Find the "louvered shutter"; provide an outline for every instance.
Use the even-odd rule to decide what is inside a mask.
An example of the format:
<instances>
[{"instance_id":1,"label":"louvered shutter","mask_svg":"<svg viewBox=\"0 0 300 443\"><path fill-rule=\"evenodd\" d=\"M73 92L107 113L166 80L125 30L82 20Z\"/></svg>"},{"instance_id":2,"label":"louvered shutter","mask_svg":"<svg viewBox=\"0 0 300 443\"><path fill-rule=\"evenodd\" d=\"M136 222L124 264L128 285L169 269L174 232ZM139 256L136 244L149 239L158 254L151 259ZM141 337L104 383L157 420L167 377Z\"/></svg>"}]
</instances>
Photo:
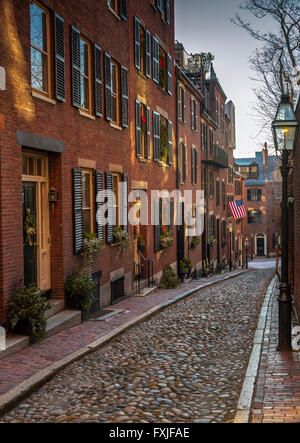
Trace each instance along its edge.
<instances>
[{"instance_id":1,"label":"louvered shutter","mask_svg":"<svg viewBox=\"0 0 300 443\"><path fill-rule=\"evenodd\" d=\"M193 98L190 99L190 104L191 120L191 129L194 130L194 111L193 102Z\"/></svg>"},{"instance_id":2,"label":"louvered shutter","mask_svg":"<svg viewBox=\"0 0 300 443\"><path fill-rule=\"evenodd\" d=\"M140 69L140 21L138 17L134 17L134 35L135 47L134 45L135 51L135 66L139 71Z\"/></svg>"},{"instance_id":3,"label":"louvered shutter","mask_svg":"<svg viewBox=\"0 0 300 443\"><path fill-rule=\"evenodd\" d=\"M178 109L178 120L181 121L182 121L182 108L181 95L182 97L181 93L182 89L180 85L178 83L177 89L177 93Z\"/></svg>"},{"instance_id":4,"label":"louvered shutter","mask_svg":"<svg viewBox=\"0 0 300 443\"><path fill-rule=\"evenodd\" d=\"M156 6L157 8L160 12L161 14L163 11L163 0L156 0Z\"/></svg>"},{"instance_id":5,"label":"louvered shutter","mask_svg":"<svg viewBox=\"0 0 300 443\"><path fill-rule=\"evenodd\" d=\"M219 206L220 206L220 183L218 179L216 182L216 205Z\"/></svg>"},{"instance_id":6,"label":"louvered shutter","mask_svg":"<svg viewBox=\"0 0 300 443\"><path fill-rule=\"evenodd\" d=\"M105 116L106 120L111 121L112 119L112 97L111 76L111 58L109 54L105 53L104 56L104 66L105 88Z\"/></svg>"},{"instance_id":7,"label":"louvered shutter","mask_svg":"<svg viewBox=\"0 0 300 443\"><path fill-rule=\"evenodd\" d=\"M187 153L186 146L187 145L183 144L183 182L185 183L187 179Z\"/></svg>"},{"instance_id":8,"label":"louvered shutter","mask_svg":"<svg viewBox=\"0 0 300 443\"><path fill-rule=\"evenodd\" d=\"M103 201L99 201L100 199L101 194L99 193L103 192L103 173L100 171L95 171L95 188L96 202L96 206L97 210L96 215L97 237L102 240L104 239L103 230L104 221L103 210Z\"/></svg>"},{"instance_id":9,"label":"louvered shutter","mask_svg":"<svg viewBox=\"0 0 300 443\"><path fill-rule=\"evenodd\" d=\"M191 148L191 183L194 184L194 148Z\"/></svg>"},{"instance_id":10,"label":"louvered shutter","mask_svg":"<svg viewBox=\"0 0 300 443\"><path fill-rule=\"evenodd\" d=\"M153 203L154 218L154 222L159 224L154 224L154 252L158 252L161 248L160 247L160 200L154 200Z\"/></svg>"},{"instance_id":11,"label":"louvered shutter","mask_svg":"<svg viewBox=\"0 0 300 443\"><path fill-rule=\"evenodd\" d=\"M262 190L260 189L258 189L258 201L261 201L262 195Z\"/></svg>"},{"instance_id":12,"label":"louvered shutter","mask_svg":"<svg viewBox=\"0 0 300 443\"><path fill-rule=\"evenodd\" d=\"M147 158L150 159L151 154L150 150L151 134L150 116L150 107L148 107L146 108L147 128Z\"/></svg>"},{"instance_id":13,"label":"louvered shutter","mask_svg":"<svg viewBox=\"0 0 300 443\"><path fill-rule=\"evenodd\" d=\"M167 93L168 91L169 95L172 95L172 58L169 53L168 55L167 53Z\"/></svg>"},{"instance_id":14,"label":"louvered shutter","mask_svg":"<svg viewBox=\"0 0 300 443\"><path fill-rule=\"evenodd\" d=\"M83 220L82 197L82 173L81 169L76 168L72 170L73 190L73 219L74 241L74 251L76 255L81 252L83 245Z\"/></svg>"},{"instance_id":15,"label":"louvered shutter","mask_svg":"<svg viewBox=\"0 0 300 443\"><path fill-rule=\"evenodd\" d=\"M186 94L185 89L182 89L182 100L183 104L182 109L182 120L184 124L186 121Z\"/></svg>"},{"instance_id":16,"label":"louvered shutter","mask_svg":"<svg viewBox=\"0 0 300 443\"><path fill-rule=\"evenodd\" d=\"M56 99L65 102L65 48L64 25L64 21L58 14L54 14L54 24L55 28L54 32L55 38L55 77L56 95Z\"/></svg>"},{"instance_id":17,"label":"louvered shutter","mask_svg":"<svg viewBox=\"0 0 300 443\"><path fill-rule=\"evenodd\" d=\"M196 155L194 155L195 171L195 182L197 185L198 181L198 152L195 148L194 154Z\"/></svg>"},{"instance_id":18,"label":"louvered shutter","mask_svg":"<svg viewBox=\"0 0 300 443\"><path fill-rule=\"evenodd\" d=\"M147 29L146 32L146 75L149 79L151 76L151 35L149 31Z\"/></svg>"},{"instance_id":19,"label":"louvered shutter","mask_svg":"<svg viewBox=\"0 0 300 443\"><path fill-rule=\"evenodd\" d=\"M102 53L101 48L95 44L94 47L94 65L95 77L94 75L95 81L95 115L98 117L102 117L103 108L102 91L102 57L101 59Z\"/></svg>"},{"instance_id":20,"label":"louvered shutter","mask_svg":"<svg viewBox=\"0 0 300 443\"><path fill-rule=\"evenodd\" d=\"M205 150L204 137L204 124L205 123L201 122L201 148L203 152Z\"/></svg>"},{"instance_id":21,"label":"louvered shutter","mask_svg":"<svg viewBox=\"0 0 300 443\"><path fill-rule=\"evenodd\" d=\"M128 11L127 0L120 0L120 15L123 20L127 21L128 13Z\"/></svg>"},{"instance_id":22,"label":"louvered shutter","mask_svg":"<svg viewBox=\"0 0 300 443\"><path fill-rule=\"evenodd\" d=\"M106 240L107 244L109 244L113 243L114 239L113 230L114 230L113 217L113 201L110 195L107 199L107 215L106 236ZM106 190L108 191L112 191L112 173L107 171L105 175L106 179Z\"/></svg>"},{"instance_id":23,"label":"louvered shutter","mask_svg":"<svg viewBox=\"0 0 300 443\"><path fill-rule=\"evenodd\" d=\"M158 40L154 37L152 37L152 75L153 81L159 84L159 45Z\"/></svg>"},{"instance_id":24,"label":"louvered shutter","mask_svg":"<svg viewBox=\"0 0 300 443\"><path fill-rule=\"evenodd\" d=\"M182 167L182 155L183 145L184 144L180 143L178 149L178 182L181 183L183 179L183 177L182 172L183 174Z\"/></svg>"},{"instance_id":25,"label":"louvered shutter","mask_svg":"<svg viewBox=\"0 0 300 443\"><path fill-rule=\"evenodd\" d=\"M168 121L168 163L171 165L173 162L173 148L172 127L173 129L172 123L171 121Z\"/></svg>"},{"instance_id":26,"label":"louvered shutter","mask_svg":"<svg viewBox=\"0 0 300 443\"><path fill-rule=\"evenodd\" d=\"M141 157L141 114L141 105L139 101L137 99L136 101L136 155L139 157Z\"/></svg>"},{"instance_id":27,"label":"louvered shutter","mask_svg":"<svg viewBox=\"0 0 300 443\"><path fill-rule=\"evenodd\" d=\"M72 70L72 103L74 107L81 108L81 99L80 76L80 33L73 25L71 28L71 48Z\"/></svg>"},{"instance_id":28,"label":"louvered shutter","mask_svg":"<svg viewBox=\"0 0 300 443\"><path fill-rule=\"evenodd\" d=\"M121 199L121 221L122 227L125 232L128 232L128 174L123 174L122 181L123 181L122 188L122 192L120 193Z\"/></svg>"},{"instance_id":29,"label":"louvered shutter","mask_svg":"<svg viewBox=\"0 0 300 443\"><path fill-rule=\"evenodd\" d=\"M195 108L195 131L198 131L198 104L195 100L194 104Z\"/></svg>"},{"instance_id":30,"label":"louvered shutter","mask_svg":"<svg viewBox=\"0 0 300 443\"><path fill-rule=\"evenodd\" d=\"M129 112L128 85L128 71L126 67L122 66L121 67L121 84L122 104L122 127L124 128L128 128L129 120Z\"/></svg>"},{"instance_id":31,"label":"louvered shutter","mask_svg":"<svg viewBox=\"0 0 300 443\"><path fill-rule=\"evenodd\" d=\"M251 201L251 191L249 188L247 191L247 201Z\"/></svg>"},{"instance_id":32,"label":"louvered shutter","mask_svg":"<svg viewBox=\"0 0 300 443\"><path fill-rule=\"evenodd\" d=\"M153 112L153 127L154 147L154 160L156 161L160 161L161 157L160 148L160 114L154 111Z\"/></svg>"},{"instance_id":33,"label":"louvered shutter","mask_svg":"<svg viewBox=\"0 0 300 443\"><path fill-rule=\"evenodd\" d=\"M170 24L170 4L169 0L166 0L165 12L166 20L167 24Z\"/></svg>"}]
</instances>

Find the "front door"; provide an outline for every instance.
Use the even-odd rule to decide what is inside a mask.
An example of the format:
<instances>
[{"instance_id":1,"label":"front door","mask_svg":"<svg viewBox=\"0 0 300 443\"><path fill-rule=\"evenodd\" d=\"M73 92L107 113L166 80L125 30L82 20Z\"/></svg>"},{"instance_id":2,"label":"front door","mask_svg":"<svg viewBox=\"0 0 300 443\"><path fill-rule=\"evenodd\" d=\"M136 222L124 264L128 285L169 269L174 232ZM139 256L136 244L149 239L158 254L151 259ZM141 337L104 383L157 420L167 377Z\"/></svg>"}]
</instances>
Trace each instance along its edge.
<instances>
[{"instance_id":1,"label":"front door","mask_svg":"<svg viewBox=\"0 0 300 443\"><path fill-rule=\"evenodd\" d=\"M42 290L46 290L50 289L50 248L49 225L48 179L48 157L36 154L23 152L23 172L22 176L23 184L23 230L24 240L23 244L24 264L24 282L25 286L36 286Z\"/></svg>"},{"instance_id":2,"label":"front door","mask_svg":"<svg viewBox=\"0 0 300 443\"><path fill-rule=\"evenodd\" d=\"M24 283L26 287L37 286L37 259L36 226L36 184L31 182L23 183L23 243L24 265Z\"/></svg>"},{"instance_id":3,"label":"front door","mask_svg":"<svg viewBox=\"0 0 300 443\"><path fill-rule=\"evenodd\" d=\"M264 238L257 238L257 256L264 256L265 254L265 242Z\"/></svg>"}]
</instances>

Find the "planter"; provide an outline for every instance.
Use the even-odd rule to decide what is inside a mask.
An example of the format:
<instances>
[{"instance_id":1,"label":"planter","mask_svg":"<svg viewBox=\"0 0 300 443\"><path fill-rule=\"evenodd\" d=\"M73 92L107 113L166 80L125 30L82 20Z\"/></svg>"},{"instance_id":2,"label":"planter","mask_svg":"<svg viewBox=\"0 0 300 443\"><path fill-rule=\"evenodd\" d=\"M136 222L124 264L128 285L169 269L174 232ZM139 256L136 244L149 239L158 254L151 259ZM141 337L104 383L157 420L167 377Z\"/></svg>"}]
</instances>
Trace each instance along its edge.
<instances>
[{"instance_id":1,"label":"planter","mask_svg":"<svg viewBox=\"0 0 300 443\"><path fill-rule=\"evenodd\" d=\"M30 324L30 322L26 321L19 321L17 326L13 329L13 332L17 334L24 335L29 337L29 341L30 345L34 344L39 342L39 338L36 336L32 334L32 330Z\"/></svg>"},{"instance_id":2,"label":"planter","mask_svg":"<svg viewBox=\"0 0 300 443\"><path fill-rule=\"evenodd\" d=\"M192 272L180 272L179 275L179 277L182 283L187 279L192 278Z\"/></svg>"}]
</instances>

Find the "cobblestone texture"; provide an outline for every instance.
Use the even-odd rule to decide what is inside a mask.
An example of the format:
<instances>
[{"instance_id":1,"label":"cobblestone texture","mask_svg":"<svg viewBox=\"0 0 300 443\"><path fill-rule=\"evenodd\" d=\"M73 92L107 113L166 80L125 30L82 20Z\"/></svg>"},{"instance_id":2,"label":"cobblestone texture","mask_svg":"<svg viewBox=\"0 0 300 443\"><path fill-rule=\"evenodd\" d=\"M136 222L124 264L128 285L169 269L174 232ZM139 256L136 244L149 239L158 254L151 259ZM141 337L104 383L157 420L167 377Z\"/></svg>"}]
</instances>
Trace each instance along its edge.
<instances>
[{"instance_id":1,"label":"cobblestone texture","mask_svg":"<svg viewBox=\"0 0 300 443\"><path fill-rule=\"evenodd\" d=\"M252 347L252 343L263 298L268 284L274 273L270 270L257 270L208 288L169 308L142 324L133 328L104 348L71 365L3 418L0 422L166 422L195 422L205 419L214 422L225 422L233 419Z\"/></svg>"}]
</instances>

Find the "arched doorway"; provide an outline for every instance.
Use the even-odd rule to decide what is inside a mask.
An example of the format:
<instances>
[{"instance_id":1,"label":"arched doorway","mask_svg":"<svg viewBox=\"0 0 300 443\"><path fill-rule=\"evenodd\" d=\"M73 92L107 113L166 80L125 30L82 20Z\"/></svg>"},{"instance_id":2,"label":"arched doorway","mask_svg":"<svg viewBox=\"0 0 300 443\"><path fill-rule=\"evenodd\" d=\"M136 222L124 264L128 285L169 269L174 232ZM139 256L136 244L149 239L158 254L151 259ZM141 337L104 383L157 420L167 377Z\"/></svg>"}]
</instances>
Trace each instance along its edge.
<instances>
[{"instance_id":1,"label":"arched doorway","mask_svg":"<svg viewBox=\"0 0 300 443\"><path fill-rule=\"evenodd\" d=\"M265 256L267 252L266 249L266 234L260 233L258 234L256 234L256 240L255 244L256 254L258 256Z\"/></svg>"}]
</instances>

